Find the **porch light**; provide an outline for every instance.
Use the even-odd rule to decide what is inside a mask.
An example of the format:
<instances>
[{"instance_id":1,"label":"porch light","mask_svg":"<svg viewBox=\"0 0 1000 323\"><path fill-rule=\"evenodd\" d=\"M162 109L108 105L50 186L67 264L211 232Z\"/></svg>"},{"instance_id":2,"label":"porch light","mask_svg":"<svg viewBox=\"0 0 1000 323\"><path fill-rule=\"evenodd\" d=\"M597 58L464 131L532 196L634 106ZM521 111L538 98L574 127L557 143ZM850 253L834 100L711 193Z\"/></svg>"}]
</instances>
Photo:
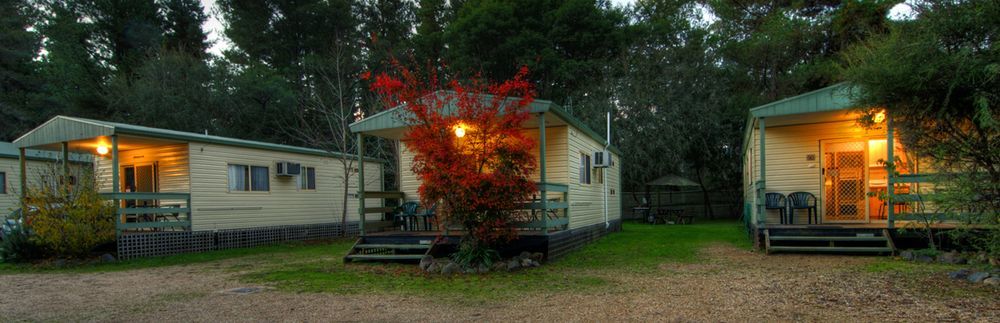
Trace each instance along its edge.
<instances>
[{"instance_id":1,"label":"porch light","mask_svg":"<svg viewBox=\"0 0 1000 323\"><path fill-rule=\"evenodd\" d=\"M97 146L96 150L99 155L105 155L109 153L109 149L107 146L103 145L98 145L100 146Z\"/></svg>"},{"instance_id":2,"label":"porch light","mask_svg":"<svg viewBox=\"0 0 1000 323\"><path fill-rule=\"evenodd\" d=\"M876 113L873 117L873 118L874 123L882 123L884 120L885 122L885 114L884 110Z\"/></svg>"},{"instance_id":3,"label":"porch light","mask_svg":"<svg viewBox=\"0 0 1000 323\"><path fill-rule=\"evenodd\" d=\"M460 138L464 137L464 136L466 132L463 126L460 125L455 128L455 133L456 137Z\"/></svg>"}]
</instances>

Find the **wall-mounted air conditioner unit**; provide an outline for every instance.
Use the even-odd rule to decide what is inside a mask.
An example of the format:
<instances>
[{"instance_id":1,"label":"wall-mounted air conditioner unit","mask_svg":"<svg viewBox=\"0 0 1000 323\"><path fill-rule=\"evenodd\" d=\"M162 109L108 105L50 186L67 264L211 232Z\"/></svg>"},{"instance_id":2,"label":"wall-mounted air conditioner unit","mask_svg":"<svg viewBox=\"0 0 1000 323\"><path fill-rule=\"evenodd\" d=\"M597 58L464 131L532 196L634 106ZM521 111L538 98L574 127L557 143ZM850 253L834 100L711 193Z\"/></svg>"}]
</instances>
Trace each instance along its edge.
<instances>
[{"instance_id":1,"label":"wall-mounted air conditioner unit","mask_svg":"<svg viewBox=\"0 0 1000 323\"><path fill-rule=\"evenodd\" d=\"M609 151L596 151L593 156L593 166L596 168L607 168L613 166L612 156Z\"/></svg>"},{"instance_id":2,"label":"wall-mounted air conditioner unit","mask_svg":"<svg viewBox=\"0 0 1000 323\"><path fill-rule=\"evenodd\" d=\"M286 161L281 161L276 163L276 176L296 176L301 174L301 168L299 163L290 162Z\"/></svg>"}]
</instances>

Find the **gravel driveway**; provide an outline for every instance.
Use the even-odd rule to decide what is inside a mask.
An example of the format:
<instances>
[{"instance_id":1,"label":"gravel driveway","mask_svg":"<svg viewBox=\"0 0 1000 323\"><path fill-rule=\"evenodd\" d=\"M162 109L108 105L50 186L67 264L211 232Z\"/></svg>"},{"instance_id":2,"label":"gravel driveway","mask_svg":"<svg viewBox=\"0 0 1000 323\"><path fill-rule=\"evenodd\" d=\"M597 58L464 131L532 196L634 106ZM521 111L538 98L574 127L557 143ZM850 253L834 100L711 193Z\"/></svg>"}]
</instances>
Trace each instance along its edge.
<instances>
[{"instance_id":1,"label":"gravel driveway","mask_svg":"<svg viewBox=\"0 0 1000 323\"><path fill-rule=\"evenodd\" d=\"M474 304L416 296L396 296L392 293L376 295L344 295L286 292L270 289L248 294L235 294L222 291L250 285L239 280L243 273L229 269L237 259L200 264L104 273L68 274L21 274L0 276L0 320L59 321L198 321L202 322L263 321L624 321L964 321L997 322L1000 316L1000 288L949 280L944 272L916 276L891 273L870 273L859 269L878 258L868 257L806 255L763 255L720 245L703 249L705 261L694 264L661 264L655 274L603 273L615 284L599 291L562 293L539 293L508 301Z\"/></svg>"}]
</instances>

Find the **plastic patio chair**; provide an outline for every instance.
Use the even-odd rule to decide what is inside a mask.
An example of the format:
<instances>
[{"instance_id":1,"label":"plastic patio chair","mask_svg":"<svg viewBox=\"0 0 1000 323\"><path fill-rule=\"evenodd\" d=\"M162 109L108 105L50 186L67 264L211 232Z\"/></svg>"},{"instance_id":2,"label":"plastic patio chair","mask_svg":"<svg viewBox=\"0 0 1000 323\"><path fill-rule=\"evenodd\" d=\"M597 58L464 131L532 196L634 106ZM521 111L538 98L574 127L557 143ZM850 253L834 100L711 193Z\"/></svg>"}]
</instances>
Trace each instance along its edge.
<instances>
[{"instance_id":1,"label":"plastic patio chair","mask_svg":"<svg viewBox=\"0 0 1000 323\"><path fill-rule=\"evenodd\" d=\"M796 209L807 209L807 217L809 224L813 224L813 217L815 217L816 224L819 224L817 202L817 198L812 193L806 192L796 192L789 194L790 205L789 222L792 223L794 218L794 213Z\"/></svg>"},{"instance_id":2,"label":"plastic patio chair","mask_svg":"<svg viewBox=\"0 0 1000 323\"><path fill-rule=\"evenodd\" d=\"M779 193L765 193L765 209L770 210L774 209L778 210L780 219L780 224L785 224L790 221L787 220L787 207L786 198L783 194Z\"/></svg>"},{"instance_id":3,"label":"plastic patio chair","mask_svg":"<svg viewBox=\"0 0 1000 323\"><path fill-rule=\"evenodd\" d=\"M397 222L399 222L401 231L413 230L414 225L413 223L416 216L416 211L420 205L416 202L410 201L402 204L399 208L399 210L395 216Z\"/></svg>"}]
</instances>

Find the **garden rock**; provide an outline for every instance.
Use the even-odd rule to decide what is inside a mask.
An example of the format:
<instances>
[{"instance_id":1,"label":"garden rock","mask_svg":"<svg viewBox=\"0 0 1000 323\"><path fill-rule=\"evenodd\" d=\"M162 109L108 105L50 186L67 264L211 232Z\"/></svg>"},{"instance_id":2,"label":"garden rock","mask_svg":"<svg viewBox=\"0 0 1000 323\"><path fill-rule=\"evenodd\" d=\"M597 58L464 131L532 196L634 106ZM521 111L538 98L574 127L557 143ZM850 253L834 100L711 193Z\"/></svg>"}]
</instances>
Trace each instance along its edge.
<instances>
[{"instance_id":1,"label":"garden rock","mask_svg":"<svg viewBox=\"0 0 1000 323\"><path fill-rule=\"evenodd\" d=\"M507 262L507 270L509 271L513 271L518 269L521 267L520 263L521 262L516 259L513 259Z\"/></svg>"},{"instance_id":2,"label":"garden rock","mask_svg":"<svg viewBox=\"0 0 1000 323\"><path fill-rule=\"evenodd\" d=\"M444 275L449 275L461 273L462 271L459 265L455 263L451 262L450 262L443 266L441 270L441 274Z\"/></svg>"},{"instance_id":3,"label":"garden rock","mask_svg":"<svg viewBox=\"0 0 1000 323\"><path fill-rule=\"evenodd\" d=\"M996 277L991 277L983 280L983 283L987 285L991 285L995 286L1000 285L1000 278Z\"/></svg>"},{"instance_id":4,"label":"garden rock","mask_svg":"<svg viewBox=\"0 0 1000 323\"><path fill-rule=\"evenodd\" d=\"M503 261L496 261L492 266L492 271L497 272L507 271L507 263Z\"/></svg>"},{"instance_id":5,"label":"garden rock","mask_svg":"<svg viewBox=\"0 0 1000 323\"><path fill-rule=\"evenodd\" d=\"M484 264L478 264L480 265L476 268L476 272L480 274L488 273L490 270L490 268Z\"/></svg>"},{"instance_id":6,"label":"garden rock","mask_svg":"<svg viewBox=\"0 0 1000 323\"><path fill-rule=\"evenodd\" d=\"M440 273L442 270L443 266L443 262L437 261L433 261L425 270L429 273Z\"/></svg>"},{"instance_id":7,"label":"garden rock","mask_svg":"<svg viewBox=\"0 0 1000 323\"><path fill-rule=\"evenodd\" d=\"M116 261L115 257L108 253L106 253L101 256L101 261L105 263L109 263L114 262Z\"/></svg>"},{"instance_id":8,"label":"garden rock","mask_svg":"<svg viewBox=\"0 0 1000 323\"><path fill-rule=\"evenodd\" d=\"M934 258L931 257L926 255L919 255L921 256L917 256L915 260L918 262L925 263L930 263L934 262Z\"/></svg>"},{"instance_id":9,"label":"garden rock","mask_svg":"<svg viewBox=\"0 0 1000 323\"><path fill-rule=\"evenodd\" d=\"M980 283L984 281L986 279L990 277L990 273L986 272L977 272L970 274L967 278L968 281L974 283Z\"/></svg>"},{"instance_id":10,"label":"garden rock","mask_svg":"<svg viewBox=\"0 0 1000 323\"><path fill-rule=\"evenodd\" d=\"M949 273L949 278L954 279L966 279L971 273L972 275L972 271L968 269L961 269L956 271Z\"/></svg>"},{"instance_id":11,"label":"garden rock","mask_svg":"<svg viewBox=\"0 0 1000 323\"><path fill-rule=\"evenodd\" d=\"M425 270L425 271L434 263L434 259L433 257L429 255L425 255L420 261L419 266L421 270Z\"/></svg>"},{"instance_id":12,"label":"garden rock","mask_svg":"<svg viewBox=\"0 0 1000 323\"><path fill-rule=\"evenodd\" d=\"M899 256L903 259L905 260L912 261L915 259L915 255L914 255L913 251L909 250L905 250L901 252L900 252Z\"/></svg>"},{"instance_id":13,"label":"garden rock","mask_svg":"<svg viewBox=\"0 0 1000 323\"><path fill-rule=\"evenodd\" d=\"M530 259L532 254L526 251L522 251L518 257L518 258L522 260L525 259Z\"/></svg>"},{"instance_id":14,"label":"garden rock","mask_svg":"<svg viewBox=\"0 0 1000 323\"><path fill-rule=\"evenodd\" d=\"M522 258L520 261L520 266L523 267L532 267L532 260L529 258Z\"/></svg>"},{"instance_id":15,"label":"garden rock","mask_svg":"<svg viewBox=\"0 0 1000 323\"><path fill-rule=\"evenodd\" d=\"M938 262L948 264L964 264L968 261L957 252L953 251L951 252L944 253L938 256Z\"/></svg>"}]
</instances>

